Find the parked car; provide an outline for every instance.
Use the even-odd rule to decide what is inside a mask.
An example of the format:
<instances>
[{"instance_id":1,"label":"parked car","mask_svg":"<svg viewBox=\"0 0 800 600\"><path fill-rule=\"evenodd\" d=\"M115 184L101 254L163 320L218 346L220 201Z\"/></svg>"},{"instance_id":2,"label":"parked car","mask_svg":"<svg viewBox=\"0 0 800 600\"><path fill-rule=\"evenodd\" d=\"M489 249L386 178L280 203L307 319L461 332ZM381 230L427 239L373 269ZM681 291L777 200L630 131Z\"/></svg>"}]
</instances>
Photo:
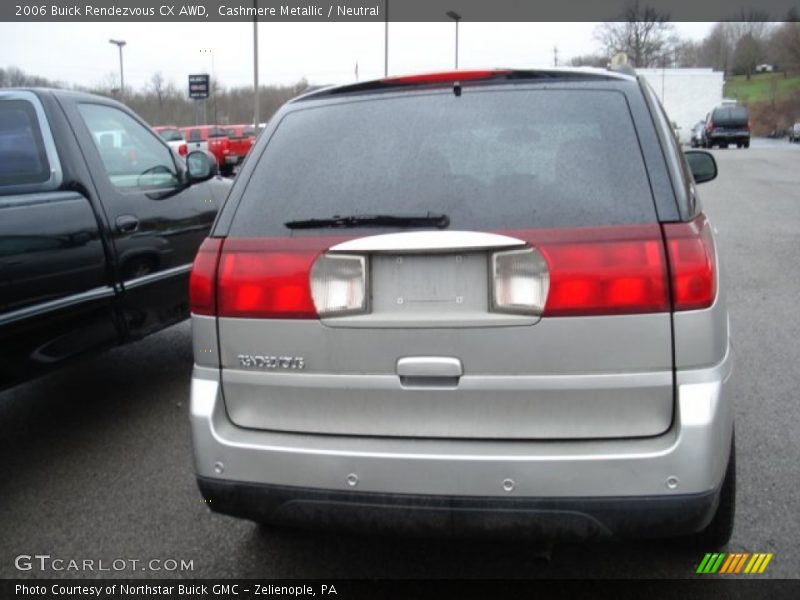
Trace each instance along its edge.
<instances>
[{"instance_id":1,"label":"parked car","mask_svg":"<svg viewBox=\"0 0 800 600\"><path fill-rule=\"evenodd\" d=\"M204 150L210 152L216 159L221 174L226 177L232 175L234 167L243 159L233 148L226 129L218 126L195 126L182 129L190 150Z\"/></svg>"},{"instance_id":2,"label":"parked car","mask_svg":"<svg viewBox=\"0 0 800 600\"><path fill-rule=\"evenodd\" d=\"M750 134L749 111L745 106L727 104L714 109L707 118L705 130L705 148L712 148L715 144L721 148L727 148L729 144L736 144L738 148L749 148L750 142Z\"/></svg>"},{"instance_id":3,"label":"parked car","mask_svg":"<svg viewBox=\"0 0 800 600\"><path fill-rule=\"evenodd\" d=\"M141 338L187 317L189 269L200 244L205 237L231 182L214 177L214 160L204 153L193 152L181 161L152 129L122 104L97 96L65 90L0 90L0 388L8 387L94 351Z\"/></svg>"},{"instance_id":4,"label":"parked car","mask_svg":"<svg viewBox=\"0 0 800 600\"><path fill-rule=\"evenodd\" d=\"M800 122L793 125L788 131L788 138L790 142L796 142L800 141Z\"/></svg>"},{"instance_id":5,"label":"parked car","mask_svg":"<svg viewBox=\"0 0 800 600\"><path fill-rule=\"evenodd\" d=\"M726 543L732 531L735 495L731 361L725 293L712 228L696 196L695 185L716 177L716 164L709 152L681 150L655 94L645 80L610 70L469 71L393 78L321 90L293 99L278 111L255 146L193 267L190 288L195 357L190 410L198 484L211 510L268 524L429 533L589 538L693 536L706 550Z\"/></svg>"},{"instance_id":6,"label":"parked car","mask_svg":"<svg viewBox=\"0 0 800 600\"><path fill-rule=\"evenodd\" d=\"M175 152L181 156L186 156L188 149L184 136L180 129L175 126L157 126L153 128Z\"/></svg>"},{"instance_id":7,"label":"parked car","mask_svg":"<svg viewBox=\"0 0 800 600\"><path fill-rule=\"evenodd\" d=\"M691 132L690 144L692 148L703 147L705 143L704 139L705 125L705 121L701 120L696 123L692 129Z\"/></svg>"}]
</instances>

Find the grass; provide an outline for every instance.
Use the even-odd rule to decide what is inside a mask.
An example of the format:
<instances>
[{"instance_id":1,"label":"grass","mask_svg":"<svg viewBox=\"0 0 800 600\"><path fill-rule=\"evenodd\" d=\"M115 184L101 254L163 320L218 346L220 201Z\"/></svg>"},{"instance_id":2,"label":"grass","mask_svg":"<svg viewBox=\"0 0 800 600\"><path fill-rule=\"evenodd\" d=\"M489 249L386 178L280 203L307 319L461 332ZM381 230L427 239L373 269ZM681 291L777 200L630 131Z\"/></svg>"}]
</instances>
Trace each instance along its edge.
<instances>
[{"instance_id":1,"label":"grass","mask_svg":"<svg viewBox=\"0 0 800 600\"><path fill-rule=\"evenodd\" d=\"M736 98L740 103L749 104L761 102L768 102L774 99L778 101L789 98L795 92L800 91L800 75L795 73L788 73L785 78L783 73L761 73L752 75L749 82L744 75L729 77L725 83L724 90L724 98Z\"/></svg>"}]
</instances>

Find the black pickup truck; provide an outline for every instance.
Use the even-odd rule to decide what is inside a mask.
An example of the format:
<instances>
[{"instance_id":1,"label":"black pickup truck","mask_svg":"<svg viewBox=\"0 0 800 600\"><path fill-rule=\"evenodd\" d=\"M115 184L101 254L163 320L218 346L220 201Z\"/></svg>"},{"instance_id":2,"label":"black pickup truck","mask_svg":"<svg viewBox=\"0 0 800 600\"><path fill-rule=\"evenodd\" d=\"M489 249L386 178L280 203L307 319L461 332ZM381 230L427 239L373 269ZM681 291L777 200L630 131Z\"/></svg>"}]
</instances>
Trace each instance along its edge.
<instances>
[{"instance_id":1,"label":"black pickup truck","mask_svg":"<svg viewBox=\"0 0 800 600\"><path fill-rule=\"evenodd\" d=\"M188 317L188 280L193 259L232 183L217 176L213 158L203 152L193 152L184 159L176 155L150 127L122 104L106 98L71 91L0 89L0 389L18 383L84 354L136 340Z\"/></svg>"}]
</instances>

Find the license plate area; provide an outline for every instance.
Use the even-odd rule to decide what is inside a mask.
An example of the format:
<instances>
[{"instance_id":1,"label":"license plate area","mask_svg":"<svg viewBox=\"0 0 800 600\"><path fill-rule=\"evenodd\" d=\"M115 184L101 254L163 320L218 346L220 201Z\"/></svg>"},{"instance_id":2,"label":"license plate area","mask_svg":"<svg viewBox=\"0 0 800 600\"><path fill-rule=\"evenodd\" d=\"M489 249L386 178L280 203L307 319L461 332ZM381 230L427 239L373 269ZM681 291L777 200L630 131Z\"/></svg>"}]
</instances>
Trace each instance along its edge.
<instances>
[{"instance_id":1,"label":"license plate area","mask_svg":"<svg viewBox=\"0 0 800 600\"><path fill-rule=\"evenodd\" d=\"M375 255L372 259L371 287L373 295L373 314L428 316L477 312L486 312L488 308L487 258L485 253L473 253L422 255L407 254L403 255Z\"/></svg>"},{"instance_id":2,"label":"license plate area","mask_svg":"<svg viewBox=\"0 0 800 600\"><path fill-rule=\"evenodd\" d=\"M515 325L529 325L537 322L539 317L490 312L489 255L486 251L470 252L416 253L374 253L369 256L370 311L366 314L323 318L323 324L334 327L469 327Z\"/></svg>"}]
</instances>

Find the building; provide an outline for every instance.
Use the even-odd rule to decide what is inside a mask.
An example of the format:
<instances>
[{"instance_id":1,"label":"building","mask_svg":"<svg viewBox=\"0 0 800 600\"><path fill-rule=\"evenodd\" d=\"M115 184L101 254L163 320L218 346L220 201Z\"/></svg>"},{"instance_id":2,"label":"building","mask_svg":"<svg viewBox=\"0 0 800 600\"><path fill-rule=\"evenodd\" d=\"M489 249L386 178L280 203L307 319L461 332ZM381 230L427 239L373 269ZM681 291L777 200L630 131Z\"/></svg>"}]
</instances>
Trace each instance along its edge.
<instances>
[{"instance_id":1,"label":"building","mask_svg":"<svg viewBox=\"0 0 800 600\"><path fill-rule=\"evenodd\" d=\"M715 71L710 68L673 68L657 69L636 69L637 73L643 75L655 92L664 106L670 120L675 122L679 128L680 139L684 144L689 142L692 127L699 121L705 119L706 115L716 106L722 103L724 79L723 72Z\"/></svg>"}]
</instances>

